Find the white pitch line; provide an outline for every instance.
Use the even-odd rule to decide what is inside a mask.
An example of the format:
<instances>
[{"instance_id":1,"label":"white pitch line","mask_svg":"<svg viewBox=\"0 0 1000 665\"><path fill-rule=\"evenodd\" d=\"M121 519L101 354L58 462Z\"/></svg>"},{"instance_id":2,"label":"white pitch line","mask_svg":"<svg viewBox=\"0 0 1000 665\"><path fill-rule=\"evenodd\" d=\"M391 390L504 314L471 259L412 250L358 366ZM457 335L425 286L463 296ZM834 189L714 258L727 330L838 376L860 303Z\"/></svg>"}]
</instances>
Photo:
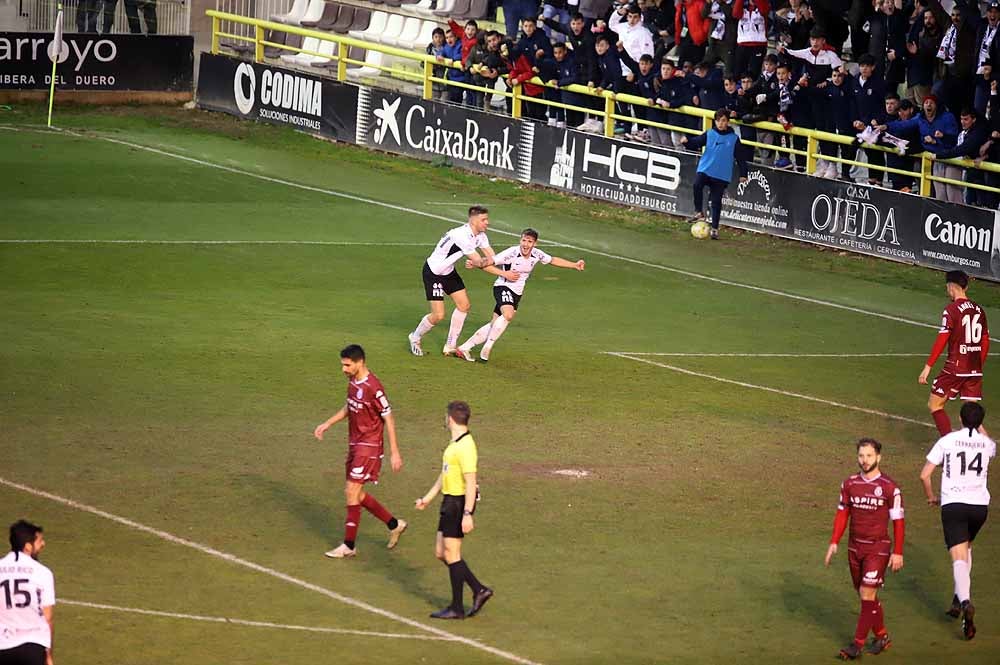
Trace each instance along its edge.
<instances>
[{"instance_id":1,"label":"white pitch line","mask_svg":"<svg viewBox=\"0 0 1000 665\"><path fill-rule=\"evenodd\" d=\"M154 245L309 245L332 246L422 246L427 246L427 243L405 242L323 241L293 240L169 240L147 239L0 239L0 244L95 244Z\"/></svg>"},{"instance_id":2,"label":"white pitch line","mask_svg":"<svg viewBox=\"0 0 1000 665\"><path fill-rule=\"evenodd\" d=\"M691 271L571 244L551 242L551 245L586 252L598 256L727 286L744 289L793 300L836 309L919 327L937 329L938 325L825 300L719 278ZM57 130L50 133L63 133L81 138L103 141L184 161L263 181L377 206L456 224L460 223L448 217L354 195L277 178L170 152L144 145L98 135L86 135L68 130ZM519 233L493 229L495 233L518 237ZM990 338L996 342L1000 339Z\"/></svg>"},{"instance_id":3,"label":"white pitch line","mask_svg":"<svg viewBox=\"0 0 1000 665\"><path fill-rule=\"evenodd\" d=\"M39 497L88 513L154 536L163 540L190 548L231 563L281 580L359 609L427 632L438 637L463 644L522 665L541 665L536 662L472 639L453 634L320 586L279 571L236 556L105 511L89 505L0 477L0 484Z\"/></svg>"},{"instance_id":4,"label":"white pitch line","mask_svg":"<svg viewBox=\"0 0 1000 665\"><path fill-rule=\"evenodd\" d=\"M687 357L696 358L700 357L739 358L851 358L926 357L927 353L851 353L833 354L811 353L685 353L663 352L642 352L621 351L617 352L603 352L611 355L634 356L679 357Z\"/></svg>"},{"instance_id":5,"label":"white pitch line","mask_svg":"<svg viewBox=\"0 0 1000 665\"><path fill-rule=\"evenodd\" d=\"M682 368L648 359L618 352L607 352L607 354L651 365L687 375L711 380L727 384L763 391L854 411L933 428L932 424L911 418L877 410L842 403L812 396L726 378Z\"/></svg>"},{"instance_id":6,"label":"white pitch line","mask_svg":"<svg viewBox=\"0 0 1000 665\"><path fill-rule=\"evenodd\" d=\"M223 617L217 617L152 610L81 601L69 600L59 598L58 604L94 609L105 610L167 618L255 627L269 628L317 633L354 635L359 636L438 641L454 641L453 638L440 637L429 635L405 634L337 628L304 626L291 624L283 624Z\"/></svg>"}]
</instances>

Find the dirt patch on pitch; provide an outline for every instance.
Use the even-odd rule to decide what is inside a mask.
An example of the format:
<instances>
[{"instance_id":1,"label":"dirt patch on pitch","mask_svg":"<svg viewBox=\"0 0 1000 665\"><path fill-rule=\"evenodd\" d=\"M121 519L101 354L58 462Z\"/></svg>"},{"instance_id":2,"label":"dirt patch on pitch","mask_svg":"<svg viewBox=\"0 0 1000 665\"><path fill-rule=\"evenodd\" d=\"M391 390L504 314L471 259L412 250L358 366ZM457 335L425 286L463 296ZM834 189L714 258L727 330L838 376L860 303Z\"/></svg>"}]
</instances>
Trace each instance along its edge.
<instances>
[{"instance_id":1,"label":"dirt patch on pitch","mask_svg":"<svg viewBox=\"0 0 1000 665\"><path fill-rule=\"evenodd\" d=\"M512 465L512 470L516 473L527 475L534 477L559 478L570 480L583 480L595 478L599 476L593 470L571 465L539 464L519 464Z\"/></svg>"}]
</instances>

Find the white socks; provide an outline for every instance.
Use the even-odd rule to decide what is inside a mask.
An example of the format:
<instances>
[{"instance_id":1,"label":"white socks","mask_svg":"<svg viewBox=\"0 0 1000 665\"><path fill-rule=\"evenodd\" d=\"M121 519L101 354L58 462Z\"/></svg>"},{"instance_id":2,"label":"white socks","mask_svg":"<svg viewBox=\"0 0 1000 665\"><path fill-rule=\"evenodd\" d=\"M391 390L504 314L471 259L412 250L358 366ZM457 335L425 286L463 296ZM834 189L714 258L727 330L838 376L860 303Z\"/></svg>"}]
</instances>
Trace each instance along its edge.
<instances>
[{"instance_id":1,"label":"white socks","mask_svg":"<svg viewBox=\"0 0 1000 665\"><path fill-rule=\"evenodd\" d=\"M486 341L491 327L492 323L487 323L478 329L461 347L462 350L467 352Z\"/></svg>"},{"instance_id":2,"label":"white socks","mask_svg":"<svg viewBox=\"0 0 1000 665\"><path fill-rule=\"evenodd\" d=\"M459 309L455 309L452 314L450 324L448 336L446 342L446 346L450 348L455 348L458 344L458 339L467 316L467 312L460 311Z\"/></svg>"},{"instance_id":3,"label":"white socks","mask_svg":"<svg viewBox=\"0 0 1000 665\"><path fill-rule=\"evenodd\" d=\"M493 345L506 329L509 323L507 319L501 316L499 317L493 322L489 332L485 346L486 349L491 349Z\"/></svg>"},{"instance_id":4,"label":"white socks","mask_svg":"<svg viewBox=\"0 0 1000 665\"><path fill-rule=\"evenodd\" d=\"M953 573L955 585L955 593L960 603L970 600L970 586L971 588L970 567L967 561L961 560L955 560L953 563Z\"/></svg>"},{"instance_id":5,"label":"white socks","mask_svg":"<svg viewBox=\"0 0 1000 665\"><path fill-rule=\"evenodd\" d=\"M425 315L421 320L416 328L411 335L419 340L434 327L434 324L429 322L429 315Z\"/></svg>"}]
</instances>

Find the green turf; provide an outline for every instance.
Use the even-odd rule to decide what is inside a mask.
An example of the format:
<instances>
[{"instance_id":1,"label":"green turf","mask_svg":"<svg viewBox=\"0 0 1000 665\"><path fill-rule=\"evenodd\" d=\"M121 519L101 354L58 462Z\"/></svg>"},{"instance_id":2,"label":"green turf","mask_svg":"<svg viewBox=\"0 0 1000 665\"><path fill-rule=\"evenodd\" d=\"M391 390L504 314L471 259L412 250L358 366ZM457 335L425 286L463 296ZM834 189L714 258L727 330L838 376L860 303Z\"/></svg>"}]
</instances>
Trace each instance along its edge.
<instances>
[{"instance_id":1,"label":"green turf","mask_svg":"<svg viewBox=\"0 0 1000 665\"><path fill-rule=\"evenodd\" d=\"M540 663L805 663L829 660L852 635L857 608L843 552L829 570L821 566L840 481L855 469L853 439L868 434L886 443L885 470L901 483L908 504L906 565L882 593L894 645L887 659L905 663L996 663L1000 654L999 531L989 523L977 543L974 581L981 632L967 645L942 613L951 595L950 569L935 511L923 503L917 477L932 428L676 372L602 352L924 353L934 330L684 275L667 267L933 324L945 302L941 273L732 232L719 244L692 240L684 224L650 213L592 203L209 114L168 109L62 110L57 120L74 134L30 131L37 107L0 115L25 131L0 130L0 239L282 240L416 245L0 243L0 476L108 511L421 622L448 601L447 572L431 555L436 514L414 512L411 501L433 482L443 446L442 408L450 398L471 401L481 458L484 499L465 553L475 572L498 593L481 618L435 626ZM56 502L0 486L3 520L27 516L45 525L60 597L70 600L286 624L426 635L420 629L353 608L321 594ZM292 663L507 662L495 655L462 643L299 632L130 614L66 605L57 609L59 663L130 662ZM494 247L514 243L508 232L534 225L555 255L588 261L585 273L540 267L489 366L408 354L405 337L425 311L419 267L434 241L476 200L490 204ZM361 342L394 403L405 467L373 492L412 526L395 552L384 550L385 527L364 516L357 560L334 563L321 555L341 537L344 427L315 443L311 430L341 405L344 388L336 351L347 342ZM926 388L915 383L924 359L685 358L644 356L657 363L926 421ZM101 139L107 138L402 207L393 209L229 172ZM488 318L493 304L486 275L466 273L473 304L466 334ZM993 312L1000 303L1000 288L977 281L971 295ZM552 475L561 468L588 469L586 480ZM428 335L426 349L440 348L444 326Z\"/></svg>"}]
</instances>

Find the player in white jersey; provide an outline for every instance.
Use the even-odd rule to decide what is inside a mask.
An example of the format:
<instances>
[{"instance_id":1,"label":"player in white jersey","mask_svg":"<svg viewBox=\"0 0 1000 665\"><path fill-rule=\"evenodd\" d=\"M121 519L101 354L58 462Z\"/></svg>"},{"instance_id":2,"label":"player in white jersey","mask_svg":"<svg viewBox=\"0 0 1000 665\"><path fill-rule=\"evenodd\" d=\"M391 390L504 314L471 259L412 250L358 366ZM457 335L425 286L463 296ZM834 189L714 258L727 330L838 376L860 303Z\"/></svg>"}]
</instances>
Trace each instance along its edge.
<instances>
[{"instance_id":1,"label":"player in white jersey","mask_svg":"<svg viewBox=\"0 0 1000 665\"><path fill-rule=\"evenodd\" d=\"M10 541L12 552L0 559L0 665L52 665L52 637L53 607L55 603L54 578L52 572L37 560L45 545L42 528L20 519L10 527Z\"/></svg>"},{"instance_id":2,"label":"player in white jersey","mask_svg":"<svg viewBox=\"0 0 1000 665\"><path fill-rule=\"evenodd\" d=\"M456 306L452 314L448 336L442 352L447 356L454 352L464 321L471 306L464 282L454 266L463 257L467 259L467 267L480 268L491 263L493 252L485 232L489 225L488 209L481 206L471 206L468 212L468 220L466 224L448 231L437 244L423 266L423 281L430 312L422 318L415 330L408 336L412 355L423 356L421 338L445 317L444 295L450 296Z\"/></svg>"},{"instance_id":3,"label":"player in white jersey","mask_svg":"<svg viewBox=\"0 0 1000 665\"><path fill-rule=\"evenodd\" d=\"M479 344L484 344L480 354L480 360L486 362L496 341L503 333L515 315L527 281L536 265L540 263L562 268L569 268L581 271L585 270L585 263L582 259L575 262L551 256L536 247L538 232L528 227L522 232L519 244L506 249L492 257L492 265L482 266L485 271L498 275L493 288L496 305L491 321L480 328L463 344L454 352L457 357L473 362L472 349ZM513 270L519 276L515 279L511 279L503 273Z\"/></svg>"},{"instance_id":4,"label":"player in white jersey","mask_svg":"<svg viewBox=\"0 0 1000 665\"><path fill-rule=\"evenodd\" d=\"M939 439L928 454L926 463L920 475L929 505L941 505L941 517L945 540L953 561L954 595L948 614L955 618L961 615L963 632L966 639L972 639L976 632L974 621L975 608L971 602L972 543L987 518L990 496L987 485L988 462L996 455L996 443L986 435L981 427L984 417L984 408L977 402L965 402L960 413L963 428ZM943 465L940 501L934 493L931 482L931 477L936 467Z\"/></svg>"}]
</instances>

